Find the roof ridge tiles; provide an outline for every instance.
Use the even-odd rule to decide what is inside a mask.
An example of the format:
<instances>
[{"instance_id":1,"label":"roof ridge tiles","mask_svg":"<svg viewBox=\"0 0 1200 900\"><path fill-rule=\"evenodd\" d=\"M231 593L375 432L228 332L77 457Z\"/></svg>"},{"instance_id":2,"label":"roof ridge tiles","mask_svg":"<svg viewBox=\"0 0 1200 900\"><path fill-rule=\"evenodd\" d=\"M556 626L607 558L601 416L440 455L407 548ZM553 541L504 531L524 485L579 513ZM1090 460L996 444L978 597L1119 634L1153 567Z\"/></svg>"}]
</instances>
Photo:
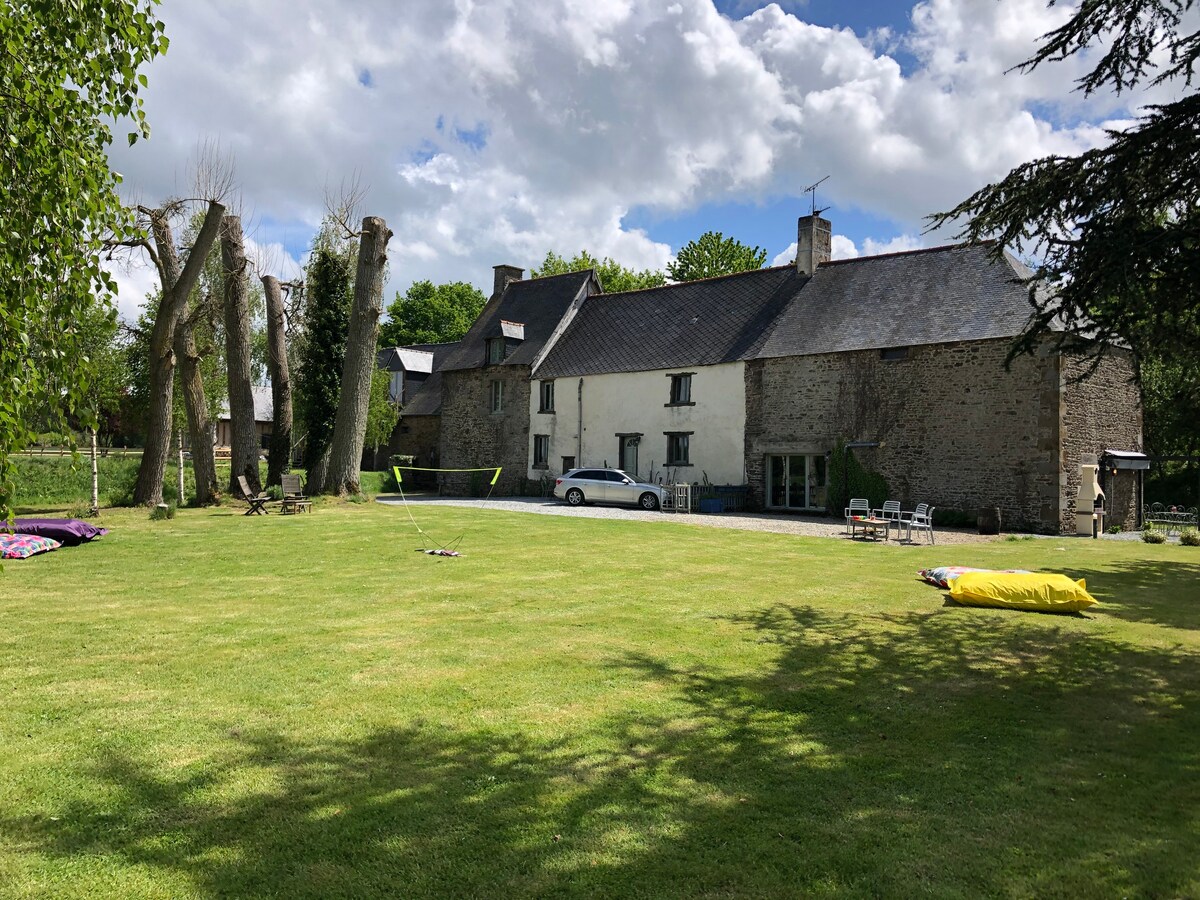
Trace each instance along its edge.
<instances>
[{"instance_id":1,"label":"roof ridge tiles","mask_svg":"<svg viewBox=\"0 0 1200 900\"><path fill-rule=\"evenodd\" d=\"M685 281L675 282L650 287L634 289L623 291L604 292L596 297L610 297L624 294L643 293L669 289L738 277L790 269L794 268L794 264L789 264L745 270L738 272Z\"/></svg>"},{"instance_id":2,"label":"roof ridge tiles","mask_svg":"<svg viewBox=\"0 0 1200 900\"><path fill-rule=\"evenodd\" d=\"M820 263L820 267L844 265L860 262L905 256L947 251L959 249L969 249L975 247L985 247L996 243L995 238L972 242L962 242L879 254L834 260L830 260Z\"/></svg>"}]
</instances>

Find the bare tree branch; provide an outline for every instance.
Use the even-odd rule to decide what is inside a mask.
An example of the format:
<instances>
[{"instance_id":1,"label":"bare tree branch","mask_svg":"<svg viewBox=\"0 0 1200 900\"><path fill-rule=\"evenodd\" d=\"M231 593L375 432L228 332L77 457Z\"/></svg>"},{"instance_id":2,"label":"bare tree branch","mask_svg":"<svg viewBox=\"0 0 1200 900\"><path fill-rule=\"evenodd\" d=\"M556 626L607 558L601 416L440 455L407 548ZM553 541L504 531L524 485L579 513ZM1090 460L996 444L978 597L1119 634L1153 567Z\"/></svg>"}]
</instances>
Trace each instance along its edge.
<instances>
[{"instance_id":1,"label":"bare tree branch","mask_svg":"<svg viewBox=\"0 0 1200 900\"><path fill-rule=\"evenodd\" d=\"M325 206L327 214L341 227L347 238L358 238L362 231L353 227L350 223L360 219L359 210L365 196L365 188L361 183L360 175L356 171L348 178L343 178L336 192L327 185L325 189Z\"/></svg>"}]
</instances>

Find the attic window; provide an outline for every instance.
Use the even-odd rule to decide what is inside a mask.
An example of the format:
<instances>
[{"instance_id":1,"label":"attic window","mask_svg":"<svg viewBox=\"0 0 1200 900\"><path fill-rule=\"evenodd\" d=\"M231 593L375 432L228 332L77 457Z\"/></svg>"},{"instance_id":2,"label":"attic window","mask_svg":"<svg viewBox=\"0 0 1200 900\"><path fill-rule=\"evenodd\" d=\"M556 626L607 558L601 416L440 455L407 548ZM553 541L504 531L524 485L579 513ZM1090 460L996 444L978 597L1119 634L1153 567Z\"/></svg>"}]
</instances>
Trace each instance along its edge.
<instances>
[{"instance_id":1,"label":"attic window","mask_svg":"<svg viewBox=\"0 0 1200 900\"><path fill-rule=\"evenodd\" d=\"M901 347L885 348L880 351L880 359L884 361L896 361L907 360L909 353L909 347Z\"/></svg>"},{"instance_id":2,"label":"attic window","mask_svg":"<svg viewBox=\"0 0 1200 900\"><path fill-rule=\"evenodd\" d=\"M486 341L487 359L487 364L498 364L504 360L506 353L506 342L504 337L497 337L495 338L490 338Z\"/></svg>"}]
</instances>

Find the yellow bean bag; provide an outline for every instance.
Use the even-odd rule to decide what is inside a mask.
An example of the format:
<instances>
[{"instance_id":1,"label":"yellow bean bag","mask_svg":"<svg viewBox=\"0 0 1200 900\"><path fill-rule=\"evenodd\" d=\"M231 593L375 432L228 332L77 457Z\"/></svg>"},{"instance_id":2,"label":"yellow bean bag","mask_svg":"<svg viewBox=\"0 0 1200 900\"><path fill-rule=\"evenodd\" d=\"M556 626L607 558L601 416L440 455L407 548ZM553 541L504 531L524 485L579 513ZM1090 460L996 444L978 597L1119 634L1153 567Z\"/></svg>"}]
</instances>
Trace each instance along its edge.
<instances>
[{"instance_id":1,"label":"yellow bean bag","mask_svg":"<svg viewBox=\"0 0 1200 900\"><path fill-rule=\"evenodd\" d=\"M980 572L965 572L951 582L950 595L956 602L966 605L1060 612L1074 612L1086 609L1097 602L1087 591L1084 579L1076 581L1063 574Z\"/></svg>"}]
</instances>

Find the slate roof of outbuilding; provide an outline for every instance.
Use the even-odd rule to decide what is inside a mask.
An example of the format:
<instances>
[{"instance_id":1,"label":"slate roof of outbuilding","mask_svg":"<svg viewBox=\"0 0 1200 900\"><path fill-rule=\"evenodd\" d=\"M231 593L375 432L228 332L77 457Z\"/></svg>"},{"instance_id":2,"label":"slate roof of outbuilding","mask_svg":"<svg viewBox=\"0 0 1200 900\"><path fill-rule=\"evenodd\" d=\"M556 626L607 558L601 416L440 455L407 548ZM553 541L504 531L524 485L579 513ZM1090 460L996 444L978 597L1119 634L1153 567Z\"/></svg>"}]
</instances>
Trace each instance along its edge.
<instances>
[{"instance_id":1,"label":"slate roof of outbuilding","mask_svg":"<svg viewBox=\"0 0 1200 900\"><path fill-rule=\"evenodd\" d=\"M393 372L402 370L407 372L428 373L432 371L433 362L432 355L429 351L419 350L412 346L386 348L377 352L377 368Z\"/></svg>"},{"instance_id":2,"label":"slate roof of outbuilding","mask_svg":"<svg viewBox=\"0 0 1200 900\"><path fill-rule=\"evenodd\" d=\"M1018 281L1031 273L1006 252L1003 263L990 258L991 243L950 246L823 263L779 317L757 357L781 357L1013 337L1022 332L1032 313L1027 286Z\"/></svg>"},{"instance_id":3,"label":"slate roof of outbuilding","mask_svg":"<svg viewBox=\"0 0 1200 900\"><path fill-rule=\"evenodd\" d=\"M458 347L460 342L445 342L447 343L409 345L406 349L417 350L433 354L433 371L417 390L407 404L403 405L402 416L439 415L441 408L441 387L442 383L440 366Z\"/></svg>"},{"instance_id":4,"label":"slate roof of outbuilding","mask_svg":"<svg viewBox=\"0 0 1200 900\"><path fill-rule=\"evenodd\" d=\"M468 332L440 369L444 371L478 368L484 364L486 339L503 336L501 321L524 325L524 338L503 361L502 365L531 365L576 298L594 276L591 270L560 275L511 282L501 294L490 299Z\"/></svg>"},{"instance_id":5,"label":"slate roof of outbuilding","mask_svg":"<svg viewBox=\"0 0 1200 900\"><path fill-rule=\"evenodd\" d=\"M724 363L753 357L767 338L772 323L807 279L790 265L642 290L588 297L567 329L535 371L535 377L548 378L618 372L642 371Z\"/></svg>"},{"instance_id":6,"label":"slate roof of outbuilding","mask_svg":"<svg viewBox=\"0 0 1200 900\"><path fill-rule=\"evenodd\" d=\"M252 391L254 407L254 418L256 423L273 423L273 394L271 386L267 385L252 385ZM222 401L218 417L218 419L230 420L231 416L228 398Z\"/></svg>"}]
</instances>

